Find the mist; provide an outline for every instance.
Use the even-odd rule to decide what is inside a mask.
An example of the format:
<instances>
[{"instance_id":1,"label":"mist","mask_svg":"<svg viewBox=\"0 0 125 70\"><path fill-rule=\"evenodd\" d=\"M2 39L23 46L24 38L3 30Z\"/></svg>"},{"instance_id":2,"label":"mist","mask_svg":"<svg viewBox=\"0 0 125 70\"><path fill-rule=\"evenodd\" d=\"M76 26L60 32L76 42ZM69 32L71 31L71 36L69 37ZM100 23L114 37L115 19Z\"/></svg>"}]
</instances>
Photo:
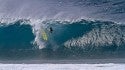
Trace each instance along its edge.
<instances>
[{"instance_id":1,"label":"mist","mask_svg":"<svg viewBox=\"0 0 125 70\"><path fill-rule=\"evenodd\" d=\"M69 19L69 20L73 19L77 19L81 18L86 19L96 19L107 20L119 22L124 22L125 14L125 10L124 6L125 2L124 0L115 1L117 0L0 0L0 18L24 18L40 19L44 18L49 19Z\"/></svg>"}]
</instances>

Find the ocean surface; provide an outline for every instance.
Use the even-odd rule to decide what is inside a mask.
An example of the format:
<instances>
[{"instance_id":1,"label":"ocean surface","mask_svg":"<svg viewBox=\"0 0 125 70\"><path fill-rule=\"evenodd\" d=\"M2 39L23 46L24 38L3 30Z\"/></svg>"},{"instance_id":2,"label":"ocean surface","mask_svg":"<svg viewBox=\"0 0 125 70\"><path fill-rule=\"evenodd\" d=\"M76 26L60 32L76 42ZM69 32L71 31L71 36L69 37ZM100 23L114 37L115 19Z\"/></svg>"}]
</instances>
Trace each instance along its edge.
<instances>
[{"instance_id":1,"label":"ocean surface","mask_svg":"<svg viewBox=\"0 0 125 70\"><path fill-rule=\"evenodd\" d=\"M43 20L23 19L1 19L0 26L0 64L0 69L5 70L31 70L35 69L40 70L49 70L50 68L53 70L76 70L74 69L81 70L89 70L93 69L98 70L109 70L113 69L114 70L121 69L119 70L124 70L125 66L124 67L125 59L125 46L125 30L124 32L125 27L124 23L118 24L120 23L110 21L94 20L89 20L81 19L73 21L68 21L52 20ZM50 30L50 26L53 30L51 33Z\"/></svg>"},{"instance_id":2,"label":"ocean surface","mask_svg":"<svg viewBox=\"0 0 125 70\"><path fill-rule=\"evenodd\" d=\"M3 70L35 70L33 69L42 70L51 70L49 69L56 70L93 70L91 69L100 70L124 70L125 66L125 18L125 0L33 0L35 1L27 0L0 0L0 69Z\"/></svg>"}]
</instances>

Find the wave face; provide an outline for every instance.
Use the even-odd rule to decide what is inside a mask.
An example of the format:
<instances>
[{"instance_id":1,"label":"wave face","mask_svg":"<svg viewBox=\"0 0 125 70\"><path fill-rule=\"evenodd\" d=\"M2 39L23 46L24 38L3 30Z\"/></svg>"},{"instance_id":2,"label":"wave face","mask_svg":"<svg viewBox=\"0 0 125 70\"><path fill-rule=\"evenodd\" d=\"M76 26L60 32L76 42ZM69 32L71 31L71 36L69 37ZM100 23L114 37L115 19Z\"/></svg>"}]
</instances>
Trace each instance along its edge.
<instances>
[{"instance_id":1,"label":"wave face","mask_svg":"<svg viewBox=\"0 0 125 70\"><path fill-rule=\"evenodd\" d=\"M32 27L29 25L22 25L21 26L20 21L15 22L14 24L5 26L1 26L0 29L0 37L1 35L0 40L0 49L26 49L34 47L33 46L31 43L31 41L33 41L35 36L34 35L32 32Z\"/></svg>"},{"instance_id":2,"label":"wave face","mask_svg":"<svg viewBox=\"0 0 125 70\"><path fill-rule=\"evenodd\" d=\"M8 24L1 22L0 27L0 53L1 59L27 59L49 59L54 58L54 59L58 58L63 59L68 58L72 59L77 58L102 58L106 57L107 58L120 57L124 57L125 45L125 25L107 21L97 21L83 20L83 19L75 21L66 21L48 20L40 22L35 22L37 21L36 19L34 23L33 20L26 20L22 19L10 23ZM47 41L42 38L42 31L44 30L46 32L48 39ZM51 33L49 30L50 26L51 27L53 28L53 32Z\"/></svg>"}]
</instances>

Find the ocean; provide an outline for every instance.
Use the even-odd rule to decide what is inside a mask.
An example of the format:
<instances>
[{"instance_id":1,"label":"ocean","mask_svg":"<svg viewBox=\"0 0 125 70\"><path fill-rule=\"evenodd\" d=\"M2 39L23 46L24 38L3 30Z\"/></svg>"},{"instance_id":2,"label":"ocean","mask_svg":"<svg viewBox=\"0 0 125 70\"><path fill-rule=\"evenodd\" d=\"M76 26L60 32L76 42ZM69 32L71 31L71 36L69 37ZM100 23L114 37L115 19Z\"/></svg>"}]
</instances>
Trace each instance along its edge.
<instances>
[{"instance_id":1,"label":"ocean","mask_svg":"<svg viewBox=\"0 0 125 70\"><path fill-rule=\"evenodd\" d=\"M56 70L92 70L90 69L99 70L124 70L125 66L124 67L125 61L125 9L124 4L125 6L125 1L123 0L117 0L119 1L113 0L32 0L34 1L28 0L0 0L0 70L35 70L33 69L42 70L51 70L49 69Z\"/></svg>"}]
</instances>

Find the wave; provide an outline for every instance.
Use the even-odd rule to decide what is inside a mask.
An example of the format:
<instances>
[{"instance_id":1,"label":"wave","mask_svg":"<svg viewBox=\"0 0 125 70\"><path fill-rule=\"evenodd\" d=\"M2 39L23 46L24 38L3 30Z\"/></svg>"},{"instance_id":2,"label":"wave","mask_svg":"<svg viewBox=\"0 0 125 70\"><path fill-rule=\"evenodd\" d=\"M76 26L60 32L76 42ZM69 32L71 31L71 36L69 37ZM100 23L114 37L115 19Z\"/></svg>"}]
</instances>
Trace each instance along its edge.
<instances>
[{"instance_id":1,"label":"wave","mask_svg":"<svg viewBox=\"0 0 125 70\"><path fill-rule=\"evenodd\" d=\"M76 56L82 57L86 57L90 56L93 57L97 57L91 55L99 55L102 57L101 55L108 55L106 56L112 55L111 58L114 54L115 57L124 54L125 47L125 25L123 24L118 24L114 22L97 20L94 21L81 19L79 20L74 21L70 21L50 20L40 20L24 19L20 19L9 23L5 22L1 21L0 26L0 49L1 53L0 56L4 57L9 58L8 56L10 56L14 58L32 58L40 58L38 59L47 58L57 58L55 57L63 58L61 57L67 58L72 57L76 58ZM42 30L43 30L46 32L48 39L47 41L42 38ZM51 33L49 30L50 26L51 27L53 28L53 32ZM24 57L27 56L29 57ZM15 54L16 52L16 56ZM117 52L117 56L116 54Z\"/></svg>"}]
</instances>

